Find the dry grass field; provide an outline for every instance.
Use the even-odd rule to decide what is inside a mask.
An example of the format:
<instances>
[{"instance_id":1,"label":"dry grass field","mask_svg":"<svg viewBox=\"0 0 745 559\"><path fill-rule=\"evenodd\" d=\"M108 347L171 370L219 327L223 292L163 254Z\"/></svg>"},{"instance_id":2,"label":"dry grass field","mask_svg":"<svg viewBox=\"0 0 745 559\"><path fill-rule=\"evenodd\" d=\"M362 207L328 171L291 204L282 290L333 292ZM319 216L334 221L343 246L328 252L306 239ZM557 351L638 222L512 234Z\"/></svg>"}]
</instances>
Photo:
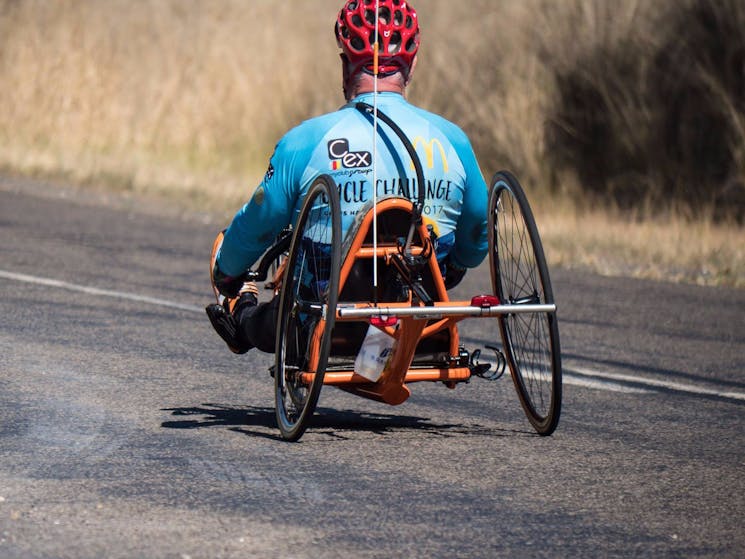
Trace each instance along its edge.
<instances>
[{"instance_id":1,"label":"dry grass field","mask_svg":"<svg viewBox=\"0 0 745 559\"><path fill-rule=\"evenodd\" d=\"M721 50L730 65L714 73L706 58L687 64L699 73L669 76L665 68L686 68L686 56L699 56L711 39L695 30L745 24L745 8L737 0L564 0L420 0L416 3L423 30L421 57L409 95L412 101L458 122L471 136L485 176L507 167L520 177L534 202L549 257L556 264L618 274L745 287L745 232L731 215L722 217L720 209L737 206L745 190L745 101L738 98L745 72L739 43ZM261 176L274 144L285 130L304 119L342 104L339 64L331 27L341 0L281 2L263 0L0 0L0 167L4 172L51 176L72 182L169 197L187 206L228 213L244 201ZM669 47L669 35L691 28L689 49ZM664 108L679 97L673 117Z\"/></svg>"}]
</instances>

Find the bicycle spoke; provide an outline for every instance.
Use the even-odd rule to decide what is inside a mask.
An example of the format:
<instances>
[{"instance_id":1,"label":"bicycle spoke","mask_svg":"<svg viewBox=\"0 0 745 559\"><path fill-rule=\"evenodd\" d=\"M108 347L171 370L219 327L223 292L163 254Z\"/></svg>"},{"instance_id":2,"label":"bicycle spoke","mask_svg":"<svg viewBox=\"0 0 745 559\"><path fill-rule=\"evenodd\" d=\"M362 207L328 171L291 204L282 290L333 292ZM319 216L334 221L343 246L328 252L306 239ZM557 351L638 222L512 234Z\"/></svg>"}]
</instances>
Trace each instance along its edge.
<instances>
[{"instance_id":1,"label":"bicycle spoke","mask_svg":"<svg viewBox=\"0 0 745 559\"><path fill-rule=\"evenodd\" d=\"M505 305L520 305L548 303L553 302L545 259L535 223L526 198L517 180L507 172L496 174L490 201L490 232L492 275L495 293ZM500 318L504 349L521 402L531 422L540 434L550 434L555 428L559 418L561 395L561 377L558 332L554 313L513 313Z\"/></svg>"},{"instance_id":2,"label":"bicycle spoke","mask_svg":"<svg viewBox=\"0 0 745 559\"><path fill-rule=\"evenodd\" d=\"M340 213L335 182L326 175L321 175L312 184L307 194L297 220L286 264L280 303L275 379L277 418L283 438L295 441L302 435L315 408L322 384L330 345L330 335L333 327L340 265ZM305 382L306 373L314 373L312 383ZM317 332L322 320L325 320L322 332Z\"/></svg>"}]
</instances>

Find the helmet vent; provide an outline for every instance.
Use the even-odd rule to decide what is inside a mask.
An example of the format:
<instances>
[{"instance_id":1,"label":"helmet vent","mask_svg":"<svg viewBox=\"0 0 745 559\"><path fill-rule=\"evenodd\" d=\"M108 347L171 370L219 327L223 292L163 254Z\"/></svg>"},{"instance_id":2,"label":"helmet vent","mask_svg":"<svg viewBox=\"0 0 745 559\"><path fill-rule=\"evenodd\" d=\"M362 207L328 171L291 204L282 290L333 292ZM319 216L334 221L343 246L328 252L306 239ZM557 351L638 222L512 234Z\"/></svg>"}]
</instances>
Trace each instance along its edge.
<instances>
[{"instance_id":1,"label":"helmet vent","mask_svg":"<svg viewBox=\"0 0 745 559\"><path fill-rule=\"evenodd\" d=\"M350 41L351 47L355 50L359 52L364 52L366 48L365 42L358 36L353 36Z\"/></svg>"},{"instance_id":2,"label":"helmet vent","mask_svg":"<svg viewBox=\"0 0 745 559\"><path fill-rule=\"evenodd\" d=\"M391 18L391 13L389 8L385 6L379 8L378 17L380 25L386 26L390 24ZM365 12L365 20L369 25L374 27L375 23L375 13L374 9L366 9Z\"/></svg>"},{"instance_id":3,"label":"helmet vent","mask_svg":"<svg viewBox=\"0 0 745 559\"><path fill-rule=\"evenodd\" d=\"M402 41L401 35L398 31L394 31L391 35L387 51L388 55L394 55L401 51Z\"/></svg>"},{"instance_id":4,"label":"helmet vent","mask_svg":"<svg viewBox=\"0 0 745 559\"><path fill-rule=\"evenodd\" d=\"M417 49L418 46L415 37L413 37L408 40L406 47L406 52L411 53L415 53Z\"/></svg>"}]
</instances>

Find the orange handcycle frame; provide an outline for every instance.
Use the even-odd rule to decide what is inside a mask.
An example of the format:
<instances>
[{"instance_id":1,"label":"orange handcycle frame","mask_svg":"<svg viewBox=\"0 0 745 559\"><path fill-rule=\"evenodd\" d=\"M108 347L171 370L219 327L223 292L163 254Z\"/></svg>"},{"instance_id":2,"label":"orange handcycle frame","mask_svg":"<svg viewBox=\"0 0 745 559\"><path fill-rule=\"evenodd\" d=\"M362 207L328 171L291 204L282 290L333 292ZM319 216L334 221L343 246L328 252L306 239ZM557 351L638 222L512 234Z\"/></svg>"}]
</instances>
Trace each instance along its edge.
<instances>
[{"instance_id":1,"label":"orange handcycle frame","mask_svg":"<svg viewBox=\"0 0 745 559\"><path fill-rule=\"evenodd\" d=\"M378 380L373 382L349 369L345 371L325 371L322 384L336 386L355 394L391 405L397 405L406 401L411 393L407 385L416 382L441 382L453 389L457 383L470 380L472 373L468 364L462 362L457 323L467 318L492 317L516 310L500 305L495 297L476 297L470 301L450 301L434 251L430 251L427 266L435 285L436 299L429 307L414 299L413 293L409 291L408 300L403 302L381 302L337 303L335 322L340 323L362 321L380 329L394 339L393 349ZM339 291L343 289L357 260L377 258L387 263L401 249L394 243L380 244L374 249L363 241L371 232L374 215L371 210L363 218L341 268ZM440 367L412 368L417 348L422 339L429 337L445 329L449 330L449 362ZM397 209L412 213L414 203L402 198L389 198L380 202L377 209L378 216ZM318 344L316 340L311 346L308 372L303 373L303 381L311 385L318 365ZM523 306L518 312L556 312L556 305ZM427 239L430 233L423 222L418 228L417 235L419 239ZM325 325L319 322L315 330L321 333ZM414 254L425 250L421 245L414 248Z\"/></svg>"}]
</instances>

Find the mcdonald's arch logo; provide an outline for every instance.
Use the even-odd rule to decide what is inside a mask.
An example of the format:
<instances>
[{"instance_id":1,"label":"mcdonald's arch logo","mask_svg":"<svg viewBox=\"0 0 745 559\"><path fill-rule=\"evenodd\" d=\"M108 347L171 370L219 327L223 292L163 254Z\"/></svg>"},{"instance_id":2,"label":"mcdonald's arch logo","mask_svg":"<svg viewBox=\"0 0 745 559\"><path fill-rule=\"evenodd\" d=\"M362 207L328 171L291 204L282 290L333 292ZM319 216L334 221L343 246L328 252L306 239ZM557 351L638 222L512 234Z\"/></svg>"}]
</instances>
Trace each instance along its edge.
<instances>
[{"instance_id":1,"label":"mcdonald's arch logo","mask_svg":"<svg viewBox=\"0 0 745 559\"><path fill-rule=\"evenodd\" d=\"M444 147L438 139L434 138L428 140L418 135L412 142L415 152L421 143L424 147L426 159L426 166L430 169L434 168L434 160L435 146L438 150L441 158L443 172L447 173L449 169L448 163ZM411 167L414 170L414 164L412 160Z\"/></svg>"}]
</instances>

